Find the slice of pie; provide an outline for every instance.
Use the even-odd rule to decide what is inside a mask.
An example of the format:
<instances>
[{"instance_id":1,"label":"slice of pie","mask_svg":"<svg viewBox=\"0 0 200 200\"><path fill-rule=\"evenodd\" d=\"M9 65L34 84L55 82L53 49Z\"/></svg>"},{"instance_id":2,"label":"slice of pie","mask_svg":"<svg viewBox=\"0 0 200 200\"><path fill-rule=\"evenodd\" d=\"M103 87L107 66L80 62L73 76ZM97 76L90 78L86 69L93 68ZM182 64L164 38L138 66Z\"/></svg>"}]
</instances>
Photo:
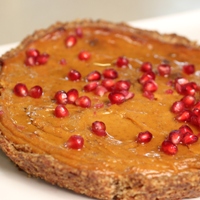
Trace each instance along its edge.
<instances>
[{"instance_id":1,"label":"slice of pie","mask_svg":"<svg viewBox=\"0 0 200 200\"><path fill-rule=\"evenodd\" d=\"M49 182L85 195L99 199L106 200L144 199L159 200L190 198L200 196L200 143L199 139L200 115L200 50L197 44L175 34L163 35L153 31L142 30L130 27L125 24L116 24L104 21L96 21L85 20L66 23L58 23L45 30L36 31L33 35L29 36L16 48L11 50L3 55L0 60L0 147L12 161L29 174L45 180Z\"/></svg>"}]
</instances>

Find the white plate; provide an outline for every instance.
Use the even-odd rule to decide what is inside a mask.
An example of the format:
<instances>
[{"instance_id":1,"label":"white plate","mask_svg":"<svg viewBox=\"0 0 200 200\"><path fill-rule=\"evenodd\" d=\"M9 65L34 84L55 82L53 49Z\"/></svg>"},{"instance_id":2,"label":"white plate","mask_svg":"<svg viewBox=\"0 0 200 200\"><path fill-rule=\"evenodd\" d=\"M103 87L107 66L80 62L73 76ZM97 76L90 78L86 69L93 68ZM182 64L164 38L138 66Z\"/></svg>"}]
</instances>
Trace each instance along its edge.
<instances>
[{"instance_id":1,"label":"white plate","mask_svg":"<svg viewBox=\"0 0 200 200\"><path fill-rule=\"evenodd\" d=\"M11 162L0 150L0 199L5 200L17 199L26 200L39 200L37 199L46 200L92 200L90 198L76 194L68 190L62 189L58 187L49 184L41 180L34 178L29 178L25 173L21 171L16 167ZM200 19L200 10L196 10L196 11L184 13L162 17L144 20L129 22L130 25L141 28L148 29L157 30L163 33L177 33L185 36L193 40L200 41L200 21L197 19ZM11 44L0 46L0 56L5 52L11 48L17 46L17 42L13 44ZM195 200L200 200L200 198L196 198Z\"/></svg>"}]
</instances>

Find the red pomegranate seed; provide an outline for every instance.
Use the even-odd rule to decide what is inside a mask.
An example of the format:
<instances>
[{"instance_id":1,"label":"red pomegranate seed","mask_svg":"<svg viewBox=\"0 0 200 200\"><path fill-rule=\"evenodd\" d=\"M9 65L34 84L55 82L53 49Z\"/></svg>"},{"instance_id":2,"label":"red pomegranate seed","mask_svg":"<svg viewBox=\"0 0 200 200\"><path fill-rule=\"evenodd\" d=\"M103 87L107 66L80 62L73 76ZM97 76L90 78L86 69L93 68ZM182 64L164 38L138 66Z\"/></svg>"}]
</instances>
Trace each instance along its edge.
<instances>
[{"instance_id":1,"label":"red pomegranate seed","mask_svg":"<svg viewBox=\"0 0 200 200\"><path fill-rule=\"evenodd\" d=\"M176 114L182 112L185 108L185 106L183 102L181 101L176 101L176 103L175 101L171 107L171 112Z\"/></svg>"},{"instance_id":2,"label":"red pomegranate seed","mask_svg":"<svg viewBox=\"0 0 200 200\"><path fill-rule=\"evenodd\" d=\"M112 79L103 79L101 83L101 85L105 87L108 91L112 91L114 87L115 83L116 82Z\"/></svg>"},{"instance_id":3,"label":"red pomegranate seed","mask_svg":"<svg viewBox=\"0 0 200 200\"><path fill-rule=\"evenodd\" d=\"M35 60L36 65L42 65L46 64L49 58L49 54L45 53L41 54L40 55L36 57L36 62Z\"/></svg>"},{"instance_id":4,"label":"red pomegranate seed","mask_svg":"<svg viewBox=\"0 0 200 200\"><path fill-rule=\"evenodd\" d=\"M183 135L182 136L186 135L184 134L188 132L192 134L193 134L193 132L191 128L187 125L183 125L179 128L179 132Z\"/></svg>"},{"instance_id":5,"label":"red pomegranate seed","mask_svg":"<svg viewBox=\"0 0 200 200\"><path fill-rule=\"evenodd\" d=\"M195 116L200 117L200 110L198 108L194 108L192 111L192 112Z\"/></svg>"},{"instance_id":6,"label":"red pomegranate seed","mask_svg":"<svg viewBox=\"0 0 200 200\"><path fill-rule=\"evenodd\" d=\"M77 98L75 102L75 105L79 106L83 108L87 108L91 107L91 101L89 97L85 96L80 96L82 97Z\"/></svg>"},{"instance_id":7,"label":"red pomegranate seed","mask_svg":"<svg viewBox=\"0 0 200 200\"><path fill-rule=\"evenodd\" d=\"M113 104L120 104L124 102L126 100L124 95L120 92L113 92L109 93L108 97L112 105Z\"/></svg>"},{"instance_id":8,"label":"red pomegranate seed","mask_svg":"<svg viewBox=\"0 0 200 200\"><path fill-rule=\"evenodd\" d=\"M36 65L36 58L34 57L27 57L24 63L25 63L26 66L32 66Z\"/></svg>"},{"instance_id":9,"label":"red pomegranate seed","mask_svg":"<svg viewBox=\"0 0 200 200\"><path fill-rule=\"evenodd\" d=\"M125 57L119 57L116 62L117 67L124 68L126 68L128 66L129 62L129 60Z\"/></svg>"},{"instance_id":10,"label":"red pomegranate seed","mask_svg":"<svg viewBox=\"0 0 200 200\"><path fill-rule=\"evenodd\" d=\"M185 95L190 95L194 96L195 95L198 88L197 84L193 82L190 82L182 86L182 94Z\"/></svg>"},{"instance_id":11,"label":"red pomegranate seed","mask_svg":"<svg viewBox=\"0 0 200 200\"><path fill-rule=\"evenodd\" d=\"M119 92L122 93L125 97L126 100L132 99L134 97L134 93L126 90L123 90Z\"/></svg>"},{"instance_id":12,"label":"red pomegranate seed","mask_svg":"<svg viewBox=\"0 0 200 200\"><path fill-rule=\"evenodd\" d=\"M92 133L93 133L99 136L106 136L107 134L106 130L106 126L104 122L98 121L96 121L92 123L92 125L91 129Z\"/></svg>"},{"instance_id":13,"label":"red pomegranate seed","mask_svg":"<svg viewBox=\"0 0 200 200\"><path fill-rule=\"evenodd\" d=\"M60 105L56 106L54 113L54 115L58 118L63 118L69 115L69 112L67 108L63 105Z\"/></svg>"},{"instance_id":14,"label":"red pomegranate seed","mask_svg":"<svg viewBox=\"0 0 200 200\"><path fill-rule=\"evenodd\" d=\"M26 52L26 56L29 57L34 57L35 58L39 56L40 54L40 52L36 49L30 48L32 49L28 49Z\"/></svg>"},{"instance_id":15,"label":"red pomegranate seed","mask_svg":"<svg viewBox=\"0 0 200 200\"><path fill-rule=\"evenodd\" d=\"M97 71L93 71L87 75L86 80L89 81L97 81L101 79L101 73Z\"/></svg>"},{"instance_id":16,"label":"red pomegranate seed","mask_svg":"<svg viewBox=\"0 0 200 200\"><path fill-rule=\"evenodd\" d=\"M41 86L35 85L37 86L32 87L29 91L29 96L31 96L33 98L40 98L42 96L43 90Z\"/></svg>"},{"instance_id":17,"label":"red pomegranate seed","mask_svg":"<svg viewBox=\"0 0 200 200\"><path fill-rule=\"evenodd\" d=\"M66 38L65 43L66 47L68 47L69 48L74 46L77 42L77 40L75 36L71 35Z\"/></svg>"},{"instance_id":18,"label":"red pomegranate seed","mask_svg":"<svg viewBox=\"0 0 200 200\"><path fill-rule=\"evenodd\" d=\"M91 82L87 84L83 87L83 90L86 92L90 92L95 90L99 84L99 82L95 81L93 82Z\"/></svg>"},{"instance_id":19,"label":"red pomegranate seed","mask_svg":"<svg viewBox=\"0 0 200 200\"><path fill-rule=\"evenodd\" d=\"M102 97L104 94L108 92L108 91L104 86L98 85L100 86L97 86L94 92L94 94Z\"/></svg>"},{"instance_id":20,"label":"red pomegranate seed","mask_svg":"<svg viewBox=\"0 0 200 200\"><path fill-rule=\"evenodd\" d=\"M131 85L132 84L128 81L124 80L120 80L116 82L114 86L114 90L116 91L120 91L124 90L128 91Z\"/></svg>"},{"instance_id":21,"label":"red pomegranate seed","mask_svg":"<svg viewBox=\"0 0 200 200\"><path fill-rule=\"evenodd\" d=\"M102 74L103 74L104 78L113 79L119 78L118 77L118 73L115 69L109 68L111 69L105 69Z\"/></svg>"},{"instance_id":22,"label":"red pomegranate seed","mask_svg":"<svg viewBox=\"0 0 200 200\"><path fill-rule=\"evenodd\" d=\"M176 145L180 143L182 140L183 136L180 132L179 130L174 130L170 132L169 135L168 140L174 144L176 144Z\"/></svg>"},{"instance_id":23,"label":"red pomegranate seed","mask_svg":"<svg viewBox=\"0 0 200 200\"><path fill-rule=\"evenodd\" d=\"M145 82L143 86L143 91L152 92L152 93L156 91L158 88L158 87L157 83L153 80L148 80L150 81Z\"/></svg>"},{"instance_id":24,"label":"red pomegranate seed","mask_svg":"<svg viewBox=\"0 0 200 200\"><path fill-rule=\"evenodd\" d=\"M83 51L79 53L78 56L79 60L86 61L90 59L91 55L91 53L87 51Z\"/></svg>"},{"instance_id":25,"label":"red pomegranate seed","mask_svg":"<svg viewBox=\"0 0 200 200\"><path fill-rule=\"evenodd\" d=\"M57 104L63 104L63 105L67 104L68 100L68 97L66 92L62 90L58 91L55 93L55 94L54 98Z\"/></svg>"},{"instance_id":26,"label":"red pomegranate seed","mask_svg":"<svg viewBox=\"0 0 200 200\"><path fill-rule=\"evenodd\" d=\"M155 73L151 71L145 73L139 78L138 82L143 85L145 83L150 80L155 80Z\"/></svg>"},{"instance_id":27,"label":"red pomegranate seed","mask_svg":"<svg viewBox=\"0 0 200 200\"><path fill-rule=\"evenodd\" d=\"M186 96L185 96L180 100L185 104L183 105L187 108L191 108L190 107L194 106L196 100L194 96L188 95Z\"/></svg>"},{"instance_id":28,"label":"red pomegranate seed","mask_svg":"<svg viewBox=\"0 0 200 200\"><path fill-rule=\"evenodd\" d=\"M71 89L67 92L67 100L68 98L67 103L72 104L74 104L79 95L78 90L73 88Z\"/></svg>"},{"instance_id":29,"label":"red pomegranate seed","mask_svg":"<svg viewBox=\"0 0 200 200\"><path fill-rule=\"evenodd\" d=\"M152 134L148 131L144 131L146 132L140 132L137 137L137 142L140 143L147 143L151 141L152 137Z\"/></svg>"},{"instance_id":30,"label":"red pomegranate seed","mask_svg":"<svg viewBox=\"0 0 200 200\"><path fill-rule=\"evenodd\" d=\"M69 71L68 75L68 79L72 81L79 81L81 79L81 75L80 72L79 72L76 70L73 69Z\"/></svg>"},{"instance_id":31,"label":"red pomegranate seed","mask_svg":"<svg viewBox=\"0 0 200 200\"><path fill-rule=\"evenodd\" d=\"M68 141L63 145L68 148L75 149L79 150L83 148L84 144L84 140L82 136L78 135L73 135L71 136L70 136L68 140Z\"/></svg>"},{"instance_id":32,"label":"red pomegranate seed","mask_svg":"<svg viewBox=\"0 0 200 200\"><path fill-rule=\"evenodd\" d=\"M17 83L14 87L13 91L15 95L16 95L20 97L24 97L28 95L28 90L25 84L21 83Z\"/></svg>"},{"instance_id":33,"label":"red pomegranate seed","mask_svg":"<svg viewBox=\"0 0 200 200\"><path fill-rule=\"evenodd\" d=\"M200 110L200 101L197 101L193 108L196 108Z\"/></svg>"},{"instance_id":34,"label":"red pomegranate seed","mask_svg":"<svg viewBox=\"0 0 200 200\"><path fill-rule=\"evenodd\" d=\"M190 123L193 125L198 127L199 129L200 125L200 117L195 115L192 115L190 119Z\"/></svg>"},{"instance_id":35,"label":"red pomegranate seed","mask_svg":"<svg viewBox=\"0 0 200 200\"><path fill-rule=\"evenodd\" d=\"M180 94L182 94L183 89L184 85L185 85L190 82L186 79L184 78L178 78L176 79L175 80L175 85L174 86L176 91Z\"/></svg>"},{"instance_id":36,"label":"red pomegranate seed","mask_svg":"<svg viewBox=\"0 0 200 200\"><path fill-rule=\"evenodd\" d=\"M195 71L195 66L192 64L187 64L189 65L184 65L183 68L183 72L189 75L194 73Z\"/></svg>"},{"instance_id":37,"label":"red pomegranate seed","mask_svg":"<svg viewBox=\"0 0 200 200\"><path fill-rule=\"evenodd\" d=\"M185 134L182 139L182 144L187 145L192 144L198 141L198 136L188 132L186 133Z\"/></svg>"},{"instance_id":38,"label":"red pomegranate seed","mask_svg":"<svg viewBox=\"0 0 200 200\"><path fill-rule=\"evenodd\" d=\"M161 151L162 151L166 154L171 155L175 155L178 151L178 149L176 145L169 141L163 141L163 143L161 145Z\"/></svg>"},{"instance_id":39,"label":"red pomegranate seed","mask_svg":"<svg viewBox=\"0 0 200 200\"><path fill-rule=\"evenodd\" d=\"M77 27L75 30L77 36L81 38L83 36L83 32L81 27Z\"/></svg>"},{"instance_id":40,"label":"red pomegranate seed","mask_svg":"<svg viewBox=\"0 0 200 200\"><path fill-rule=\"evenodd\" d=\"M144 72L148 72L152 71L152 64L149 62L146 62L142 63L142 64L140 68L140 71Z\"/></svg>"},{"instance_id":41,"label":"red pomegranate seed","mask_svg":"<svg viewBox=\"0 0 200 200\"><path fill-rule=\"evenodd\" d=\"M176 115L176 120L180 122L186 122L190 121L190 119L192 115L191 111L187 110L182 111L177 117Z\"/></svg>"},{"instance_id":42,"label":"red pomegranate seed","mask_svg":"<svg viewBox=\"0 0 200 200\"><path fill-rule=\"evenodd\" d=\"M171 66L167 64L160 64L158 67L158 71L159 75L164 76L165 76L165 77L170 75L171 71Z\"/></svg>"},{"instance_id":43,"label":"red pomegranate seed","mask_svg":"<svg viewBox=\"0 0 200 200\"><path fill-rule=\"evenodd\" d=\"M143 96L149 99L150 100L154 100L154 94L152 92L144 91L143 94Z\"/></svg>"}]
</instances>

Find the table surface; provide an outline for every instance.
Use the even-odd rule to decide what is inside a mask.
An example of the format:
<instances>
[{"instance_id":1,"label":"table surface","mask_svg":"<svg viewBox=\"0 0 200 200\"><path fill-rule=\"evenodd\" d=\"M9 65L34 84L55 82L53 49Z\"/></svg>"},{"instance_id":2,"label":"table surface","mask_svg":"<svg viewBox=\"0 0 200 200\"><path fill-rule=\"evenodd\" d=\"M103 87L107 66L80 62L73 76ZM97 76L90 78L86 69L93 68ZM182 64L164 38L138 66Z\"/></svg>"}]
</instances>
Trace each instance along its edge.
<instances>
[{"instance_id":1,"label":"table surface","mask_svg":"<svg viewBox=\"0 0 200 200\"><path fill-rule=\"evenodd\" d=\"M20 0L15 1L11 0L0 0L0 45L20 41L26 36L30 34L35 30L48 27L50 25L58 21L67 21L86 18L94 19L103 19L115 22L125 22L138 20L155 17L187 11L200 8L200 1L198 0L153 0L83 0Z\"/></svg>"}]
</instances>

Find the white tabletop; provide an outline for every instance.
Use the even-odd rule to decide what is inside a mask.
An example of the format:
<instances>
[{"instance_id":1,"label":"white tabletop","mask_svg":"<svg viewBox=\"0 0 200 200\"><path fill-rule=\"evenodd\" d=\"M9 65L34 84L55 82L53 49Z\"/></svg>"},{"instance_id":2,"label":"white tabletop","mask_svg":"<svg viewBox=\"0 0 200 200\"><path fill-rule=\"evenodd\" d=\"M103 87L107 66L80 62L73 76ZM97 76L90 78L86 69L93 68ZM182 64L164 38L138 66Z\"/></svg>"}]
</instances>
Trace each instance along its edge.
<instances>
[{"instance_id":1,"label":"white tabletop","mask_svg":"<svg viewBox=\"0 0 200 200\"><path fill-rule=\"evenodd\" d=\"M161 16L187 11L189 11L200 8L200 0L128 0L60 0L0 0L0 45L20 41L28 34L30 34L37 29L45 28L57 21L66 21L85 18L98 19L103 19L116 22L122 22L132 21Z\"/></svg>"}]
</instances>

